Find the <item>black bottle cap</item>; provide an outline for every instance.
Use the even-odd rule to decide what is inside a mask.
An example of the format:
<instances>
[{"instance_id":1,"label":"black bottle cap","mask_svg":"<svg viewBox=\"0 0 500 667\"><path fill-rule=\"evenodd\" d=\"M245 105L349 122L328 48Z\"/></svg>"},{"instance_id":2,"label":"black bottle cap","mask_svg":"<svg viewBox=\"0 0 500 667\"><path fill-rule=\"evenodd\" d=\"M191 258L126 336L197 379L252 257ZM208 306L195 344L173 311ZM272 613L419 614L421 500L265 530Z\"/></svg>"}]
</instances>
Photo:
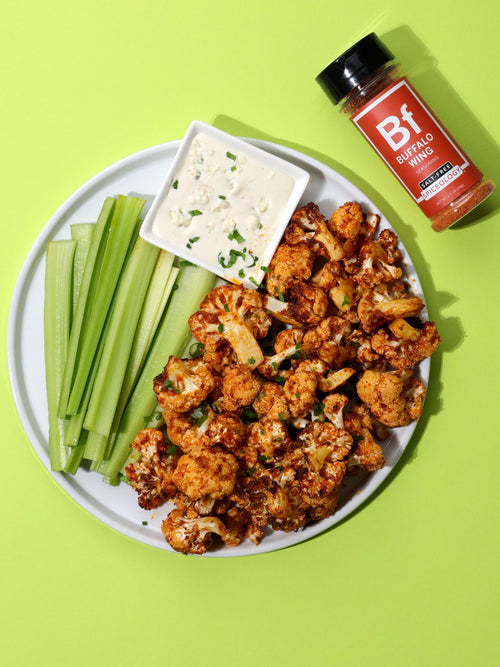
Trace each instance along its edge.
<instances>
[{"instance_id":1,"label":"black bottle cap","mask_svg":"<svg viewBox=\"0 0 500 667\"><path fill-rule=\"evenodd\" d=\"M375 33L370 33L351 47L329 65L315 78L332 100L336 104L348 94L353 89L373 74L381 66L394 59L394 55L390 51Z\"/></svg>"}]
</instances>

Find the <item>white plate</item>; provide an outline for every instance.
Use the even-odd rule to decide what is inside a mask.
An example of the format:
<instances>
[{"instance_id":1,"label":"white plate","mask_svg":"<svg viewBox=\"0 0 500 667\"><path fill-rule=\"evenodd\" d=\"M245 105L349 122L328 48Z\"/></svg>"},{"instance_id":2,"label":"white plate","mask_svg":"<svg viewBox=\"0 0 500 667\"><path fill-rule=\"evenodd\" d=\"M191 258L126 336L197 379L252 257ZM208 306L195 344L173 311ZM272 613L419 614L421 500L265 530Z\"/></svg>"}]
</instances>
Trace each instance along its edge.
<instances>
[{"instance_id":1,"label":"white plate","mask_svg":"<svg viewBox=\"0 0 500 667\"><path fill-rule=\"evenodd\" d=\"M138 507L135 493L126 483L114 488L102 482L98 474L81 470L74 476L51 471L48 454L48 431L43 342L43 318L45 247L48 240L69 238L69 224L95 221L106 196L116 196L122 194L137 195L147 200L146 210L150 206L179 147L181 141L173 141L138 152L105 169L77 190L60 208L45 226L26 258L14 289L9 315L7 345L9 376L16 405L23 425L32 445L48 472L69 495L96 518L128 537L171 552L159 528L166 511L162 507L150 513ZM226 557L250 555L284 548L306 540L338 523L364 503L389 475L406 448L415 428L414 424L395 430L383 446L386 464L383 469L371 474L352 477L344 484L337 512L331 517L292 533L270 532L257 547L248 540L235 548L223 548L207 553L209 557ZM317 203L325 216L329 216L339 205L352 200L360 202L364 210L381 214L381 228L390 227L389 223L371 201L356 187L337 172L304 154L279 145L259 140L247 139L252 143L296 164L310 172L311 180L299 205L312 201ZM402 247L407 276L415 293L423 298L421 286L415 269L406 249ZM420 376L427 385L430 369L430 359L420 364Z\"/></svg>"}]
</instances>

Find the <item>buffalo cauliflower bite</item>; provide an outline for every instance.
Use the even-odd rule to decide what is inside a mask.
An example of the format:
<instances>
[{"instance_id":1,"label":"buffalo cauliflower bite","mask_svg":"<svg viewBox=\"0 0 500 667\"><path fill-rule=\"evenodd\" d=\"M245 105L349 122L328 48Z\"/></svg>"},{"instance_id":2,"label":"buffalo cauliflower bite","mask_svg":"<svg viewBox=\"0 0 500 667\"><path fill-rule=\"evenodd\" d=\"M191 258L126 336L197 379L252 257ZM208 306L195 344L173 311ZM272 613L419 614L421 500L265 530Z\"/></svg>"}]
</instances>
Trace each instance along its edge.
<instances>
[{"instance_id":1,"label":"buffalo cauliflower bite","mask_svg":"<svg viewBox=\"0 0 500 667\"><path fill-rule=\"evenodd\" d=\"M347 272L352 276L353 280L363 287L374 287L380 284L401 279L402 274L402 268L394 264L396 253L389 253L384 246L377 240L371 240L363 243L356 256L345 263Z\"/></svg>"},{"instance_id":2,"label":"buffalo cauliflower bite","mask_svg":"<svg viewBox=\"0 0 500 667\"><path fill-rule=\"evenodd\" d=\"M180 359L171 355L161 374L155 377L153 381L153 386L159 405L165 410L180 412L187 412L202 402L215 387L215 379L213 371L208 363L200 359Z\"/></svg>"},{"instance_id":3,"label":"buffalo cauliflower bite","mask_svg":"<svg viewBox=\"0 0 500 667\"><path fill-rule=\"evenodd\" d=\"M289 409L283 387L276 382L266 381L263 384L258 394L253 403L253 407L258 418L260 419L264 417L271 419L278 419L285 420L289 419L290 415Z\"/></svg>"},{"instance_id":4,"label":"buffalo cauliflower bite","mask_svg":"<svg viewBox=\"0 0 500 667\"><path fill-rule=\"evenodd\" d=\"M266 309L278 320L295 327L308 326L314 326L320 323L324 317L328 309L328 299L324 292L319 288L309 283L302 282L298 280L290 280L288 284L282 300L267 296L264 301Z\"/></svg>"},{"instance_id":5,"label":"buffalo cauliflower bite","mask_svg":"<svg viewBox=\"0 0 500 667\"><path fill-rule=\"evenodd\" d=\"M305 352L308 357L318 357L323 360L332 367L339 368L355 357L355 349L347 344L347 339L352 329L352 325L347 321L340 317L334 316L329 316L322 321L317 327L307 330L303 339L303 347Z\"/></svg>"},{"instance_id":6,"label":"buffalo cauliflower bite","mask_svg":"<svg viewBox=\"0 0 500 667\"><path fill-rule=\"evenodd\" d=\"M220 445L229 451L233 452L242 447L246 440L246 427L241 421L236 413L225 412L221 414L215 414L213 419L209 423L206 430L206 434L210 445Z\"/></svg>"},{"instance_id":7,"label":"buffalo cauliflower bite","mask_svg":"<svg viewBox=\"0 0 500 667\"><path fill-rule=\"evenodd\" d=\"M321 213L318 206L313 203L309 203L295 212L285 232L285 237L288 244L293 245L305 242L315 253L334 261L341 259L344 255L342 244L338 238L329 230L325 218Z\"/></svg>"},{"instance_id":8,"label":"buffalo cauliflower bite","mask_svg":"<svg viewBox=\"0 0 500 667\"><path fill-rule=\"evenodd\" d=\"M344 420L343 416L344 410L347 405L349 400L346 395L338 393L331 393L324 397L322 403L322 411L324 415L337 429L344 429Z\"/></svg>"},{"instance_id":9,"label":"buffalo cauliflower bite","mask_svg":"<svg viewBox=\"0 0 500 667\"><path fill-rule=\"evenodd\" d=\"M284 394L287 401L291 417L296 418L300 418L305 417L311 413L317 400L316 392L318 383L317 378L314 372L306 370L297 370L290 375L286 380L284 386Z\"/></svg>"},{"instance_id":10,"label":"buffalo cauliflower bite","mask_svg":"<svg viewBox=\"0 0 500 667\"><path fill-rule=\"evenodd\" d=\"M207 431L210 424L215 415L214 411L208 406L198 407L194 411L194 416L193 414L164 411L165 424L169 440L178 447L185 453L189 452L196 448L210 446L211 441Z\"/></svg>"},{"instance_id":11,"label":"buffalo cauliflower bite","mask_svg":"<svg viewBox=\"0 0 500 667\"><path fill-rule=\"evenodd\" d=\"M222 285L212 289L200 304L200 309L189 318L189 324L193 337L198 341L205 344L210 338L219 339L223 338L229 342L241 363L252 369L259 365L263 360L263 354L257 340L265 337L271 323L271 319L268 313L264 310L262 296L255 290L247 289L240 285Z\"/></svg>"},{"instance_id":12,"label":"buffalo cauliflower bite","mask_svg":"<svg viewBox=\"0 0 500 667\"><path fill-rule=\"evenodd\" d=\"M168 447L163 432L149 427L139 432L131 446L140 455L140 459L127 465L125 469L126 475L132 487L138 494L138 503L141 508L149 510L159 506L175 495L176 489L172 479L175 468L180 455L176 452L172 454L167 454Z\"/></svg>"},{"instance_id":13,"label":"buffalo cauliflower bite","mask_svg":"<svg viewBox=\"0 0 500 667\"><path fill-rule=\"evenodd\" d=\"M361 327L366 333L372 333L388 322L400 318L405 318L417 315L424 307L423 301L418 297L411 295L399 281L394 283L378 285L372 289L366 289L358 303L358 311Z\"/></svg>"},{"instance_id":14,"label":"buffalo cauliflower bite","mask_svg":"<svg viewBox=\"0 0 500 667\"><path fill-rule=\"evenodd\" d=\"M176 487L191 500L196 500L206 496L216 499L222 498L231 493L235 485L238 468L237 459L229 452L218 446L213 446L209 448L198 448L180 457L175 470L172 476L172 480Z\"/></svg>"},{"instance_id":15,"label":"buffalo cauliflower bite","mask_svg":"<svg viewBox=\"0 0 500 667\"><path fill-rule=\"evenodd\" d=\"M374 439L372 435L368 429L361 429L355 433L351 432L353 438L354 444L347 461L348 471L351 475L362 471L369 472L373 472L384 467L385 463L384 455L381 447Z\"/></svg>"},{"instance_id":16,"label":"buffalo cauliflower bite","mask_svg":"<svg viewBox=\"0 0 500 667\"><path fill-rule=\"evenodd\" d=\"M261 384L259 380L251 371L248 367L242 364L238 364L230 369L222 378L222 401L217 405L224 410L233 412L252 404L261 389Z\"/></svg>"},{"instance_id":17,"label":"buffalo cauliflower bite","mask_svg":"<svg viewBox=\"0 0 500 667\"><path fill-rule=\"evenodd\" d=\"M290 435L284 422L278 418L270 418L266 417L256 422L253 422L249 427L247 444L251 451L255 452L255 459L252 463L249 457L251 453L245 456L246 463L251 463L250 467L255 464L257 460L267 463L273 462L282 457L290 442Z\"/></svg>"},{"instance_id":18,"label":"buffalo cauliflower bite","mask_svg":"<svg viewBox=\"0 0 500 667\"><path fill-rule=\"evenodd\" d=\"M404 370L412 367L433 354L440 344L440 338L435 323L427 321L423 325L421 329L416 329L404 320L398 319L389 325L389 331L381 329L374 334L371 339L371 345L374 351L384 357L398 370Z\"/></svg>"},{"instance_id":19,"label":"buffalo cauliflower bite","mask_svg":"<svg viewBox=\"0 0 500 667\"><path fill-rule=\"evenodd\" d=\"M360 234L364 218L363 212L359 203L355 202L346 202L332 213L329 222L330 228L339 236L345 239L355 238Z\"/></svg>"},{"instance_id":20,"label":"buffalo cauliflower bite","mask_svg":"<svg viewBox=\"0 0 500 667\"><path fill-rule=\"evenodd\" d=\"M337 500L337 491L344 478L347 468L347 460L353 441L352 437L347 431L337 428L329 422L312 422L301 431L291 446L293 450L289 458L294 468L297 472L297 478L300 483L302 504L306 507L310 518L315 520L329 516L334 512Z\"/></svg>"},{"instance_id":21,"label":"buffalo cauliflower bite","mask_svg":"<svg viewBox=\"0 0 500 667\"><path fill-rule=\"evenodd\" d=\"M303 330L295 328L288 328L278 332L274 345L275 354L264 357L263 363L259 365L258 370L260 374L267 378L274 378L278 373L281 365L285 360L289 360L303 355L302 345L302 341L304 334Z\"/></svg>"},{"instance_id":22,"label":"buffalo cauliflower bite","mask_svg":"<svg viewBox=\"0 0 500 667\"><path fill-rule=\"evenodd\" d=\"M290 280L292 279L305 281L310 278L312 270L314 258L314 253L306 243L302 242L292 246L285 243L280 244L274 254L266 273L266 288L268 293L274 297L279 298L284 294Z\"/></svg>"},{"instance_id":23,"label":"buffalo cauliflower bite","mask_svg":"<svg viewBox=\"0 0 500 667\"><path fill-rule=\"evenodd\" d=\"M204 553L213 545L213 536L218 535L222 542L228 546L235 546L240 543L241 537L229 530L220 518L213 516L199 516L193 510L185 514L180 509L173 509L162 523L162 531L166 540L174 550L184 554L190 553L199 555Z\"/></svg>"},{"instance_id":24,"label":"buffalo cauliflower bite","mask_svg":"<svg viewBox=\"0 0 500 667\"><path fill-rule=\"evenodd\" d=\"M356 386L359 397L370 409L375 418L387 426L393 428L404 426L415 420L421 415L426 391L424 384L409 371L398 372L400 371L379 372L367 370L362 375Z\"/></svg>"}]
</instances>

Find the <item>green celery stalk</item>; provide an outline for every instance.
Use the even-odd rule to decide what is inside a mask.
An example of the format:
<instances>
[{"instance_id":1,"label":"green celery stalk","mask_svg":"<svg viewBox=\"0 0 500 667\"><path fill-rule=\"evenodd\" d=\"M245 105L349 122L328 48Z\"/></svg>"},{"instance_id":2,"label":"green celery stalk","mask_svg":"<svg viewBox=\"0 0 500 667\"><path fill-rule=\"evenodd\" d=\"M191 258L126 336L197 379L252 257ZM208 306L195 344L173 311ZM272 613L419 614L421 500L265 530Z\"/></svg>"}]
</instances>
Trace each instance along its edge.
<instances>
[{"instance_id":1,"label":"green celery stalk","mask_svg":"<svg viewBox=\"0 0 500 667\"><path fill-rule=\"evenodd\" d=\"M95 227L95 223L78 223L70 225L71 239L77 241L77 244L74 257L73 274L73 316L75 315L81 286L87 261L92 243Z\"/></svg>"},{"instance_id":2,"label":"green celery stalk","mask_svg":"<svg viewBox=\"0 0 500 667\"><path fill-rule=\"evenodd\" d=\"M167 264L162 265L155 268L144 305L123 383L111 430L110 445L114 442L125 407L134 387L151 344L179 272L177 267L170 268L168 277L166 275ZM159 259L168 254L162 251Z\"/></svg>"},{"instance_id":3,"label":"green celery stalk","mask_svg":"<svg viewBox=\"0 0 500 667\"><path fill-rule=\"evenodd\" d=\"M68 414L67 406L82 341L90 321L90 312L93 304L107 241L111 219L116 203L114 198L108 196L103 204L94 229L92 242L88 255L83 274L71 329L68 351L63 377L58 409L58 417L63 418Z\"/></svg>"},{"instance_id":4,"label":"green celery stalk","mask_svg":"<svg viewBox=\"0 0 500 667\"><path fill-rule=\"evenodd\" d=\"M51 469L55 471L63 471L66 461L67 453L64 443L64 433L66 422L57 416L57 410L69 340L72 309L72 284L73 262L77 242L73 240L49 241L46 251L44 314L44 350L49 429L49 457Z\"/></svg>"},{"instance_id":5,"label":"green celery stalk","mask_svg":"<svg viewBox=\"0 0 500 667\"><path fill-rule=\"evenodd\" d=\"M132 239L137 230L137 224L140 212L144 206L145 200L133 197L119 195L113 212L108 239L96 288L95 296L89 316L87 328L82 342L80 354L66 409L68 414L74 414L78 412L92 365L93 360L103 328L129 248Z\"/></svg>"},{"instance_id":6,"label":"green celery stalk","mask_svg":"<svg viewBox=\"0 0 500 667\"><path fill-rule=\"evenodd\" d=\"M106 440L110 433L138 324L144 300L160 250L139 236L123 270L112 306L111 318L104 342L104 346L83 425L85 429L99 433Z\"/></svg>"},{"instance_id":7,"label":"green celery stalk","mask_svg":"<svg viewBox=\"0 0 500 667\"><path fill-rule=\"evenodd\" d=\"M75 447L69 448L68 453L67 459L64 468L64 472L70 474L75 475L77 472L81 462L82 461L86 443L84 436L80 441Z\"/></svg>"},{"instance_id":8,"label":"green celery stalk","mask_svg":"<svg viewBox=\"0 0 500 667\"><path fill-rule=\"evenodd\" d=\"M95 431L84 431L87 435L85 449L83 456L85 459L95 462L99 462L104 460L107 448L108 441L108 437Z\"/></svg>"},{"instance_id":9,"label":"green celery stalk","mask_svg":"<svg viewBox=\"0 0 500 667\"><path fill-rule=\"evenodd\" d=\"M103 476L112 479L118 475L130 452L130 446L138 432L146 425L157 407L156 395L152 386L154 377L161 372L170 355L179 355L184 349L191 335L188 323L189 316L197 310L201 301L214 284L215 276L204 269L193 265L184 265L179 272L177 287L173 294L135 387L122 417L109 461L105 462L99 469Z\"/></svg>"}]
</instances>

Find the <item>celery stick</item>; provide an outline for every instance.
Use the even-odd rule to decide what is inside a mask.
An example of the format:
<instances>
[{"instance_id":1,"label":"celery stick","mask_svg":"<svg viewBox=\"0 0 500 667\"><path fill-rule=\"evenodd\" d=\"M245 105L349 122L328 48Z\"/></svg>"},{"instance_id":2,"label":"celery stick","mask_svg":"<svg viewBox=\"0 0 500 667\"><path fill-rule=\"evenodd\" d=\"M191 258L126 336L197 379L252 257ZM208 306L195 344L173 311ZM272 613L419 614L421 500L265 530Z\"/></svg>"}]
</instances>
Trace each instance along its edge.
<instances>
[{"instance_id":1,"label":"celery stick","mask_svg":"<svg viewBox=\"0 0 500 667\"><path fill-rule=\"evenodd\" d=\"M161 372L170 355L177 355L182 352L191 335L188 324L188 317L198 309L200 302L214 284L215 276L202 268L192 265L186 265L181 268L178 278L177 288L173 293L169 304L134 390L123 414L118 433L113 448L110 459L98 469L105 477L113 478L119 473L130 452L130 446L138 432L144 427L157 407L156 395L152 387L153 378Z\"/></svg>"},{"instance_id":2,"label":"celery stick","mask_svg":"<svg viewBox=\"0 0 500 667\"><path fill-rule=\"evenodd\" d=\"M92 365L93 360L107 315L129 248L131 240L137 230L137 221L145 200L137 198L120 195L117 200L110 226L109 236L96 289L94 301L89 317L88 324L82 343L79 361L70 393L67 408L67 413L72 414L78 412Z\"/></svg>"},{"instance_id":3,"label":"celery stick","mask_svg":"<svg viewBox=\"0 0 500 667\"><path fill-rule=\"evenodd\" d=\"M58 416L62 418L67 415L67 405L77 362L79 350L86 330L90 321L90 312L93 302L106 246L106 242L109 231L109 226L115 206L115 198L107 197L103 205L94 229L93 238L82 278L68 345L68 353L65 365L61 391L59 399Z\"/></svg>"},{"instance_id":4,"label":"celery stick","mask_svg":"<svg viewBox=\"0 0 500 667\"><path fill-rule=\"evenodd\" d=\"M136 242L123 271L114 299L109 327L105 338L104 347L92 391L84 423L85 429L99 433L107 439L111 429L123 382L143 303L160 250L139 237Z\"/></svg>"},{"instance_id":5,"label":"celery stick","mask_svg":"<svg viewBox=\"0 0 500 667\"><path fill-rule=\"evenodd\" d=\"M92 243L93 236L96 224L92 223L78 223L70 225L71 235L71 239L77 241L77 244L74 257L73 272L73 317L75 314L80 290L83 278L85 272L85 268Z\"/></svg>"},{"instance_id":6,"label":"celery stick","mask_svg":"<svg viewBox=\"0 0 500 667\"><path fill-rule=\"evenodd\" d=\"M114 442L123 412L134 387L147 354L178 275L179 269L175 267L170 269L170 274L165 282L166 264L158 272L158 264L152 278L141 316L128 365L126 371L110 434L110 445ZM167 254L162 252L161 256Z\"/></svg>"},{"instance_id":7,"label":"celery stick","mask_svg":"<svg viewBox=\"0 0 500 667\"><path fill-rule=\"evenodd\" d=\"M104 460L106 452L108 440L108 436L92 431L86 431L87 435L85 450L83 455L85 459L96 462Z\"/></svg>"},{"instance_id":8,"label":"celery stick","mask_svg":"<svg viewBox=\"0 0 500 667\"><path fill-rule=\"evenodd\" d=\"M66 462L67 453L64 444L65 421L57 417L58 398L61 387L70 331L72 304L72 283L73 261L77 242L72 240L52 241L47 244L46 257L44 313L44 349L49 428L49 458L52 471L62 471Z\"/></svg>"},{"instance_id":9,"label":"celery stick","mask_svg":"<svg viewBox=\"0 0 500 667\"><path fill-rule=\"evenodd\" d=\"M83 437L77 445L73 447L68 450L68 455L66 463L64 467L64 472L70 474L75 475L78 469L83 458L85 448L85 444L86 437Z\"/></svg>"}]
</instances>

